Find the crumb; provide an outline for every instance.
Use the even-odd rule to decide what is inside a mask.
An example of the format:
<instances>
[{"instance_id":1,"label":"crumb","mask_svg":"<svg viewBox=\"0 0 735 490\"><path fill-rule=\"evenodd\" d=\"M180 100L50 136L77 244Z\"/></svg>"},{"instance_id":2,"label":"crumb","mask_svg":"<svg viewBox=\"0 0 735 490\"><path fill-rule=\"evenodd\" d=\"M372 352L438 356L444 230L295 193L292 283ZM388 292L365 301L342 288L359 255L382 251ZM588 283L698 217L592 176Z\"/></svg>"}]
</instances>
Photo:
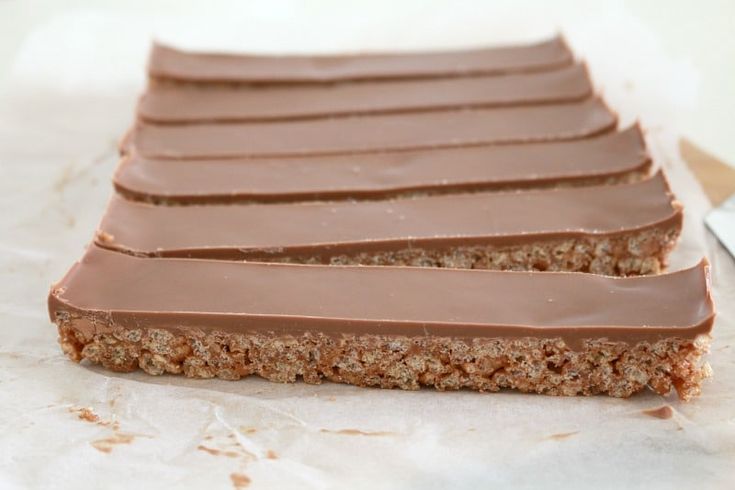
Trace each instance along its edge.
<instances>
[{"instance_id":1,"label":"crumb","mask_svg":"<svg viewBox=\"0 0 735 490\"><path fill-rule=\"evenodd\" d=\"M92 408L83 407L81 408L70 408L69 411L77 414L78 418L87 422L94 423L100 423L100 417L94 412Z\"/></svg>"},{"instance_id":2,"label":"crumb","mask_svg":"<svg viewBox=\"0 0 735 490\"><path fill-rule=\"evenodd\" d=\"M269 459L278 459L278 456L276 452L270 449L269 449L266 454L266 458Z\"/></svg>"},{"instance_id":3,"label":"crumb","mask_svg":"<svg viewBox=\"0 0 735 490\"><path fill-rule=\"evenodd\" d=\"M137 437L151 437L144 435L137 435L119 432L120 426L119 421L111 421L103 420L96 414L92 408L88 407L83 407L77 408L71 407L68 412L76 413L79 419L99 426L108 428L112 431L112 435L108 437L95 440L90 442L93 447L99 451L105 453L110 453L115 445L126 444L130 444Z\"/></svg>"},{"instance_id":4,"label":"crumb","mask_svg":"<svg viewBox=\"0 0 735 490\"><path fill-rule=\"evenodd\" d=\"M241 489L249 486L251 481L249 477L244 474L240 473L231 473L230 478L235 489Z\"/></svg>"},{"instance_id":5,"label":"crumb","mask_svg":"<svg viewBox=\"0 0 735 490\"><path fill-rule=\"evenodd\" d=\"M113 421L105 420L101 419L99 415L97 415L91 407L72 408L73 407L68 410L72 413L76 413L79 419L104 427L111 427L115 431L119 430L120 426L118 421Z\"/></svg>"},{"instance_id":6,"label":"crumb","mask_svg":"<svg viewBox=\"0 0 735 490\"><path fill-rule=\"evenodd\" d=\"M673 417L673 409L668 405L664 405L659 407L650 409L642 410L642 413L649 416L660 419L669 419Z\"/></svg>"},{"instance_id":7,"label":"crumb","mask_svg":"<svg viewBox=\"0 0 735 490\"><path fill-rule=\"evenodd\" d=\"M96 239L101 242L104 243L109 243L113 242L115 238L114 235L107 233L103 231L97 231L96 235Z\"/></svg>"},{"instance_id":8,"label":"crumb","mask_svg":"<svg viewBox=\"0 0 735 490\"><path fill-rule=\"evenodd\" d=\"M198 445L197 448L198 450L206 452L212 455L217 456L220 454L220 450L202 445Z\"/></svg>"},{"instance_id":9,"label":"crumb","mask_svg":"<svg viewBox=\"0 0 735 490\"><path fill-rule=\"evenodd\" d=\"M106 453L110 453L115 445L126 444L131 444L136 437L131 434L117 433L110 437L96 440L90 443L94 448L101 452Z\"/></svg>"},{"instance_id":10,"label":"crumb","mask_svg":"<svg viewBox=\"0 0 735 490\"><path fill-rule=\"evenodd\" d=\"M559 433L553 434L549 436L548 435L548 439L557 440L563 440L575 435L579 433L579 431L572 431L574 432Z\"/></svg>"},{"instance_id":11,"label":"crumb","mask_svg":"<svg viewBox=\"0 0 735 490\"><path fill-rule=\"evenodd\" d=\"M216 456L223 456L231 458L236 458L242 456L239 452L233 451L227 451L209 447L202 445L197 446L197 450L203 451L211 455Z\"/></svg>"}]
</instances>

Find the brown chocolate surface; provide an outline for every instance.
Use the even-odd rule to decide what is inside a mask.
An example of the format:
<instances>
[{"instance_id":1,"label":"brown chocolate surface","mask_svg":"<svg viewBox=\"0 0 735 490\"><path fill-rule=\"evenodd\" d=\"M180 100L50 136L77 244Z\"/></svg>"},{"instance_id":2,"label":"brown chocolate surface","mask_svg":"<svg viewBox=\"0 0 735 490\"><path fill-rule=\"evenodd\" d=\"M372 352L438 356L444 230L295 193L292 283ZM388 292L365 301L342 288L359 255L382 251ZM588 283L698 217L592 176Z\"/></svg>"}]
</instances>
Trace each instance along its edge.
<instances>
[{"instance_id":1,"label":"brown chocolate surface","mask_svg":"<svg viewBox=\"0 0 735 490\"><path fill-rule=\"evenodd\" d=\"M558 36L548 40L534 44L486 48L393 54L373 53L313 56L268 56L237 54L187 52L159 44L153 44L148 70L150 77L184 81L265 83L332 82L336 81L413 78L526 72L547 70L571 64L574 57L562 38Z\"/></svg>"},{"instance_id":2,"label":"brown chocolate surface","mask_svg":"<svg viewBox=\"0 0 735 490\"><path fill-rule=\"evenodd\" d=\"M135 155L125 156L114 177L115 187L127 196L142 200L164 200L177 203L231 202L236 201L269 202L290 202L304 200L376 199L409 193L425 192L429 193L537 187L588 180L592 178L607 178L632 172L645 172L651 165L640 129L635 126L621 132L576 141L424 150L385 153L260 159L184 160L149 159Z\"/></svg>"},{"instance_id":3,"label":"brown chocolate surface","mask_svg":"<svg viewBox=\"0 0 735 490\"><path fill-rule=\"evenodd\" d=\"M218 158L352 153L509 143L531 142L583 138L609 131L616 126L616 117L600 99L594 98L582 102L536 106L414 113L258 123L215 124L211 123L170 126L138 122L127 135L122 147L123 152L154 158Z\"/></svg>"},{"instance_id":4,"label":"brown chocolate surface","mask_svg":"<svg viewBox=\"0 0 735 490\"><path fill-rule=\"evenodd\" d=\"M255 260L296 255L322 255L403 249L413 247L439 248L460 245L526 243L550 238L613 234L656 226L670 226L681 222L681 208L675 204L663 175L659 173L651 179L631 184L529 191L422 197L389 201L338 202L255 205L221 204L185 206L157 206L114 196L100 225L96 243L107 248L148 255L220 258L247 258Z\"/></svg>"},{"instance_id":5,"label":"brown chocolate surface","mask_svg":"<svg viewBox=\"0 0 735 490\"><path fill-rule=\"evenodd\" d=\"M591 95L593 89L584 65L572 65L561 69L541 73L438 79L288 86L283 85L252 87L221 85L203 87L189 84L151 84L138 105L138 116L146 121L162 123L260 121L378 113L389 113L477 107L485 107L557 102L579 101Z\"/></svg>"},{"instance_id":6,"label":"brown chocolate surface","mask_svg":"<svg viewBox=\"0 0 735 490\"><path fill-rule=\"evenodd\" d=\"M621 278L575 273L533 273L399 267L369 267L292 265L183 259L139 258L91 247L86 254L49 293L49 310L52 321L62 312L92 319L84 324L99 331L114 326L130 328L190 328L241 332L264 331L296 334L307 331L335 334L390 334L416 336L481 337L526 336L561 337L571 344L578 344L579 339L604 337L632 342L670 337L692 338L710 331L714 315L706 260L691 269L657 276Z\"/></svg>"}]
</instances>

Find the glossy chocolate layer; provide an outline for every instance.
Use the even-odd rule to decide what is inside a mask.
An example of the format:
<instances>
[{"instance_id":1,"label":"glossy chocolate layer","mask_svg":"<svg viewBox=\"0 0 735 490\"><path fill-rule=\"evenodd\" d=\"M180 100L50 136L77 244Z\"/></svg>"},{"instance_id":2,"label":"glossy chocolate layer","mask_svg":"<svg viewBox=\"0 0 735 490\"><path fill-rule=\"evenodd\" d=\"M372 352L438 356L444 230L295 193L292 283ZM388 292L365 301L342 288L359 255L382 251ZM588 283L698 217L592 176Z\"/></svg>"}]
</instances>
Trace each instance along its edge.
<instances>
[{"instance_id":1,"label":"glossy chocolate layer","mask_svg":"<svg viewBox=\"0 0 735 490\"><path fill-rule=\"evenodd\" d=\"M269 331L293 335L308 331L330 334L389 334L413 336L484 337L528 336L561 337L572 346L587 338L606 338L631 342L672 337L691 338L710 332L714 314L706 261L688 270L655 276L619 278L577 273L534 273L400 267L330 266L292 265L201 260L138 258L92 247L50 291L49 310L52 321L61 312L93 319L84 323L100 332L115 326L130 328L191 328L237 332Z\"/></svg>"},{"instance_id":2,"label":"glossy chocolate layer","mask_svg":"<svg viewBox=\"0 0 735 490\"><path fill-rule=\"evenodd\" d=\"M651 164L640 129L636 125L624 131L581 140L548 143L488 146L354 155L321 156L266 159L186 160L149 159L133 155L124 157L113 179L118 191L133 199L173 203L252 202L287 202L315 200L377 199L412 193L446 193L468 191L542 187L616 177L633 172L644 174Z\"/></svg>"},{"instance_id":3,"label":"glossy chocolate layer","mask_svg":"<svg viewBox=\"0 0 735 490\"><path fill-rule=\"evenodd\" d=\"M485 109L413 113L259 123L240 123L222 124L208 123L177 126L137 123L127 136L122 146L123 152L135 152L146 158L218 158L272 156L293 156L317 154L361 153L381 151L545 141L582 138L602 133L615 128L616 116L597 98L576 103Z\"/></svg>"},{"instance_id":4,"label":"glossy chocolate layer","mask_svg":"<svg viewBox=\"0 0 735 490\"><path fill-rule=\"evenodd\" d=\"M568 65L573 62L573 55L562 38L558 36L549 40L535 44L488 48L395 54L369 53L360 54L309 56L264 56L256 55L188 52L154 43L151 53L148 69L150 77L183 81L265 83L332 82L336 81L438 77L542 71Z\"/></svg>"},{"instance_id":5,"label":"glossy chocolate layer","mask_svg":"<svg viewBox=\"0 0 735 490\"><path fill-rule=\"evenodd\" d=\"M532 74L442 79L373 82L320 85L243 87L221 86L202 86L187 84L151 84L138 105L138 116L146 121L161 123L259 121L312 118L334 116L499 106L578 101L591 95L593 89L584 65L572 65L559 70Z\"/></svg>"},{"instance_id":6,"label":"glossy chocolate layer","mask_svg":"<svg viewBox=\"0 0 735 490\"><path fill-rule=\"evenodd\" d=\"M441 249L452 246L526 243L550 238L623 233L654 226L672 226L681 222L681 207L675 204L661 173L650 179L637 183L608 186L562 188L549 190L423 197L390 201L379 201L250 205L227 204L184 206L157 206L114 196L100 225L97 243L104 247L144 255L220 258L247 258L252 260L294 256L327 256L382 250L399 250L414 247Z\"/></svg>"}]
</instances>

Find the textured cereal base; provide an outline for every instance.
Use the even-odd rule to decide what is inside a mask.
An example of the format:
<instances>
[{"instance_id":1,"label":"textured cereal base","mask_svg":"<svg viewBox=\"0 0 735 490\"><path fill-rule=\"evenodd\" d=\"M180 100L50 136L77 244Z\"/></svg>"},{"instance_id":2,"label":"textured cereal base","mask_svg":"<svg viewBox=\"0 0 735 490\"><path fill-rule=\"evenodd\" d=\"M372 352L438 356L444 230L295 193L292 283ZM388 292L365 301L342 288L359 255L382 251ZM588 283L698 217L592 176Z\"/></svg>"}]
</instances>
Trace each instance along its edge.
<instances>
[{"instance_id":1,"label":"textured cereal base","mask_svg":"<svg viewBox=\"0 0 735 490\"><path fill-rule=\"evenodd\" d=\"M443 250L416 247L394 251L364 252L348 255L293 257L268 257L268 262L344 265L381 265L435 267L522 271L556 271L587 272L612 276L627 276L657 274L665 270L668 255L676 244L681 230L678 226L668 228L654 228L611 236L582 236L577 238L550 240L504 246L458 246Z\"/></svg>"},{"instance_id":2,"label":"textured cereal base","mask_svg":"<svg viewBox=\"0 0 735 490\"><path fill-rule=\"evenodd\" d=\"M627 397L648 387L662 396L675 389L681 399L688 400L700 394L700 383L712 373L702 357L708 350L709 338L702 336L693 341L677 338L631 344L604 340L586 340L580 350L573 350L558 338L488 338L460 339L432 336L413 337L374 335L354 335L330 336L318 333L307 333L297 336L268 333L243 333L207 332L197 330L131 329L97 324L97 333L87 334L74 323L91 321L62 313L57 318L62 349L74 361L86 360L114 371L125 372L141 369L150 375L181 374L193 378L218 378L234 380L253 374L275 382L294 382L300 379L316 385L324 380L360 386L414 390L424 386L445 390L469 389L485 392L513 389L525 392L564 396L606 394L615 397Z\"/></svg>"}]
</instances>

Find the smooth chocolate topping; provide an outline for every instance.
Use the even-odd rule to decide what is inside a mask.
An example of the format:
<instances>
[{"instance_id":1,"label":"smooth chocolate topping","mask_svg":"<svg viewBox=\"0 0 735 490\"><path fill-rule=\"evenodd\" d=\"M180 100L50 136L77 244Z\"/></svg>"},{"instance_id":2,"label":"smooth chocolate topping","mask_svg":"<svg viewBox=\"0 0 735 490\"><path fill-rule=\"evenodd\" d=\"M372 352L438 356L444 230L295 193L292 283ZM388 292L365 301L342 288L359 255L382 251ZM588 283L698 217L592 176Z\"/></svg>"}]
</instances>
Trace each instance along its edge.
<instances>
[{"instance_id":1,"label":"smooth chocolate topping","mask_svg":"<svg viewBox=\"0 0 735 490\"><path fill-rule=\"evenodd\" d=\"M105 247L143 255L259 260L267 257L311 256L327 258L331 255L420 247L440 249L451 246L526 243L550 238L623 233L654 226L681 225L681 207L675 204L663 175L659 172L655 177L638 183L607 186L563 188L548 190L422 197L390 201L334 202L257 205L227 204L180 206L159 206L113 197L98 230L97 243Z\"/></svg>"},{"instance_id":2,"label":"smooth chocolate topping","mask_svg":"<svg viewBox=\"0 0 735 490\"><path fill-rule=\"evenodd\" d=\"M539 187L617 176L636 171L644 173L651 165L639 127L635 126L619 133L610 133L594 138L563 142L423 150L403 152L268 159L190 160L159 160L130 155L123 159L114 178L115 187L126 196L141 200L165 200L171 203L194 203L248 201L255 202L291 202L305 200L377 199L410 193L445 193L465 191Z\"/></svg>"},{"instance_id":3,"label":"smooth chocolate topping","mask_svg":"<svg viewBox=\"0 0 735 490\"><path fill-rule=\"evenodd\" d=\"M578 273L534 273L400 267L322 266L232 262L203 260L139 258L91 247L86 254L51 291L49 298L50 319L56 320L62 312L91 319L85 325L100 332L117 325L126 328L189 328L240 332L269 331L293 335L308 331L330 334L389 334L415 336L483 337L528 336L561 337L571 345L579 345L581 338L605 338L632 342L670 337L691 338L710 332L714 315L706 260L688 270L655 276L618 278Z\"/></svg>"},{"instance_id":4,"label":"smooth chocolate topping","mask_svg":"<svg viewBox=\"0 0 735 490\"><path fill-rule=\"evenodd\" d=\"M571 64L574 57L562 38L558 36L536 44L474 49L394 54L375 53L311 56L271 56L188 52L157 44L153 44L148 67L150 77L184 81L207 82L284 83L413 78L526 72L547 70Z\"/></svg>"},{"instance_id":5,"label":"smooth chocolate topping","mask_svg":"<svg viewBox=\"0 0 735 490\"><path fill-rule=\"evenodd\" d=\"M241 87L223 86L202 86L187 84L152 84L141 98L138 108L138 116L147 121L161 123L257 121L312 118L339 115L349 115L517 105L541 103L579 101L591 95L592 89L585 67L581 65L572 65L559 70L530 74L462 78L375 82L322 85Z\"/></svg>"},{"instance_id":6,"label":"smooth chocolate topping","mask_svg":"<svg viewBox=\"0 0 735 490\"><path fill-rule=\"evenodd\" d=\"M616 118L599 98L576 103L470 110L430 112L261 123L197 124L179 126L157 125L138 122L128 135L122 149L128 153L136 152L144 157L177 158L218 158L353 153L505 143L531 142L582 138L602 133L615 128Z\"/></svg>"}]
</instances>

